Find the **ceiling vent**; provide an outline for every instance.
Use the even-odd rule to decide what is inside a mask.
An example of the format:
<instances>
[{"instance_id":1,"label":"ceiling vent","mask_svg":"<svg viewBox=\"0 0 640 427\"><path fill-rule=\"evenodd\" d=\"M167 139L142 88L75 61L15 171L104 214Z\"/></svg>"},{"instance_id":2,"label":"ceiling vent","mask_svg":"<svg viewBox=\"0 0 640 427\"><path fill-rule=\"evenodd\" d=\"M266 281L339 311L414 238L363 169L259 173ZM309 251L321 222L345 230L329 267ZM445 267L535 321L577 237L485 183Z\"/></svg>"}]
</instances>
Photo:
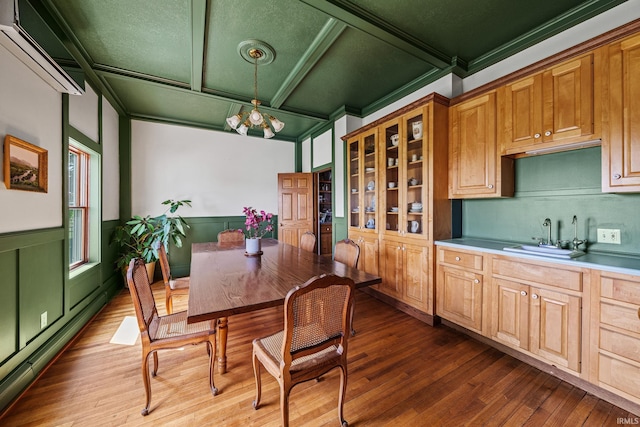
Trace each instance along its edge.
<instances>
[{"instance_id":1,"label":"ceiling vent","mask_svg":"<svg viewBox=\"0 0 640 427\"><path fill-rule=\"evenodd\" d=\"M19 59L58 92L80 95L84 93L84 89L67 74L60 65L55 62L47 53L19 24L18 0L0 0L0 44Z\"/></svg>"}]
</instances>

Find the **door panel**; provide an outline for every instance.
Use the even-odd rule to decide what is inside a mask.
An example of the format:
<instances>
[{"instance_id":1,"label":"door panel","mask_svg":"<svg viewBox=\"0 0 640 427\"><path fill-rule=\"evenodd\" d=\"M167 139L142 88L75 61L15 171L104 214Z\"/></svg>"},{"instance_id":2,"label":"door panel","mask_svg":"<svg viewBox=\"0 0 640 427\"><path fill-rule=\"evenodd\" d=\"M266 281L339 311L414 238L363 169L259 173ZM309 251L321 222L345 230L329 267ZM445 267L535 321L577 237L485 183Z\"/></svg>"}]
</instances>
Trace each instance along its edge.
<instances>
[{"instance_id":1,"label":"door panel","mask_svg":"<svg viewBox=\"0 0 640 427\"><path fill-rule=\"evenodd\" d=\"M295 246L299 246L300 238L306 231L313 231L313 181L311 173L288 173L286 174L278 174L278 193L279 201L278 214L279 224L278 235L279 241Z\"/></svg>"},{"instance_id":2,"label":"door panel","mask_svg":"<svg viewBox=\"0 0 640 427\"><path fill-rule=\"evenodd\" d=\"M493 305L492 312L492 337L497 340L519 348L525 349L529 348L528 336L529 332L529 302L528 298L529 290L529 286L501 279L494 279L492 286L492 301Z\"/></svg>"}]
</instances>

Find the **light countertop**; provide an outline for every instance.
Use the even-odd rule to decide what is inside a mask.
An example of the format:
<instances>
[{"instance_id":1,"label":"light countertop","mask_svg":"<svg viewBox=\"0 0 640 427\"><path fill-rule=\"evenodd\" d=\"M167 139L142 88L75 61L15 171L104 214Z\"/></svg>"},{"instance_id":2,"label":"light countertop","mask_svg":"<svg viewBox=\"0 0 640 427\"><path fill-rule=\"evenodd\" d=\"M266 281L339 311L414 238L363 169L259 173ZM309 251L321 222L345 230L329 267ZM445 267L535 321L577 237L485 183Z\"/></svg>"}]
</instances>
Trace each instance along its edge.
<instances>
[{"instance_id":1,"label":"light countertop","mask_svg":"<svg viewBox=\"0 0 640 427\"><path fill-rule=\"evenodd\" d=\"M495 254L555 263L560 264L607 271L625 274L636 275L640 275L640 257L623 256L599 253L593 253L587 252L586 254L576 258L570 259L551 258L546 256L505 251L503 248L522 244L518 242L500 241L469 238L457 238L448 240L436 241L435 244L441 246L466 249Z\"/></svg>"}]
</instances>

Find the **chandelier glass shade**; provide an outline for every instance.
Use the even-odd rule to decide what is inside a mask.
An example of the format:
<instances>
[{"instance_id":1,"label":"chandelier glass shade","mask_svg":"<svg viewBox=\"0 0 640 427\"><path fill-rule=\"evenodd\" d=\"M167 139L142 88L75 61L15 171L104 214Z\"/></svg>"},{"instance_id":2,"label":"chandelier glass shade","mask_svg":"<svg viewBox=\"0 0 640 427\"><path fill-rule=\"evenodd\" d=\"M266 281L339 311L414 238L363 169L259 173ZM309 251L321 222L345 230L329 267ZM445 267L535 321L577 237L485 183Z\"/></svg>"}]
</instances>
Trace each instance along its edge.
<instances>
[{"instance_id":1,"label":"chandelier glass shade","mask_svg":"<svg viewBox=\"0 0 640 427\"><path fill-rule=\"evenodd\" d=\"M247 135L249 128L262 128L264 134L264 138L273 138L275 134L283 129L284 123L271 115L266 113L262 113L259 109L260 101L258 100L257 79L257 75L258 59L265 55L260 49L254 48L248 52L250 57L254 59L254 98L251 102L253 109L249 112L244 111L240 113L227 118L226 121L229 126L241 135Z\"/></svg>"}]
</instances>

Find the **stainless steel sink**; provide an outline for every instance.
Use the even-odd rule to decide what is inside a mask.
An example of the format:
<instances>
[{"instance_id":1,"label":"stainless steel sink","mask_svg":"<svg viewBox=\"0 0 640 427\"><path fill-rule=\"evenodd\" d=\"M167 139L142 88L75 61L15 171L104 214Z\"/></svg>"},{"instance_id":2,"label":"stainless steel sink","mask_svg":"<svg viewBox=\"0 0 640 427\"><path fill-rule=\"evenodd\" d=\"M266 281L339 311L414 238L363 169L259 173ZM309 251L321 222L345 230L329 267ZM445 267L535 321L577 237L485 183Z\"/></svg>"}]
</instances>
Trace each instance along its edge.
<instances>
[{"instance_id":1,"label":"stainless steel sink","mask_svg":"<svg viewBox=\"0 0 640 427\"><path fill-rule=\"evenodd\" d=\"M565 259L572 259L584 255L585 252L578 250L563 249L552 246L519 245L504 248L503 250L511 252L523 253L531 255L536 255L546 257Z\"/></svg>"}]
</instances>

